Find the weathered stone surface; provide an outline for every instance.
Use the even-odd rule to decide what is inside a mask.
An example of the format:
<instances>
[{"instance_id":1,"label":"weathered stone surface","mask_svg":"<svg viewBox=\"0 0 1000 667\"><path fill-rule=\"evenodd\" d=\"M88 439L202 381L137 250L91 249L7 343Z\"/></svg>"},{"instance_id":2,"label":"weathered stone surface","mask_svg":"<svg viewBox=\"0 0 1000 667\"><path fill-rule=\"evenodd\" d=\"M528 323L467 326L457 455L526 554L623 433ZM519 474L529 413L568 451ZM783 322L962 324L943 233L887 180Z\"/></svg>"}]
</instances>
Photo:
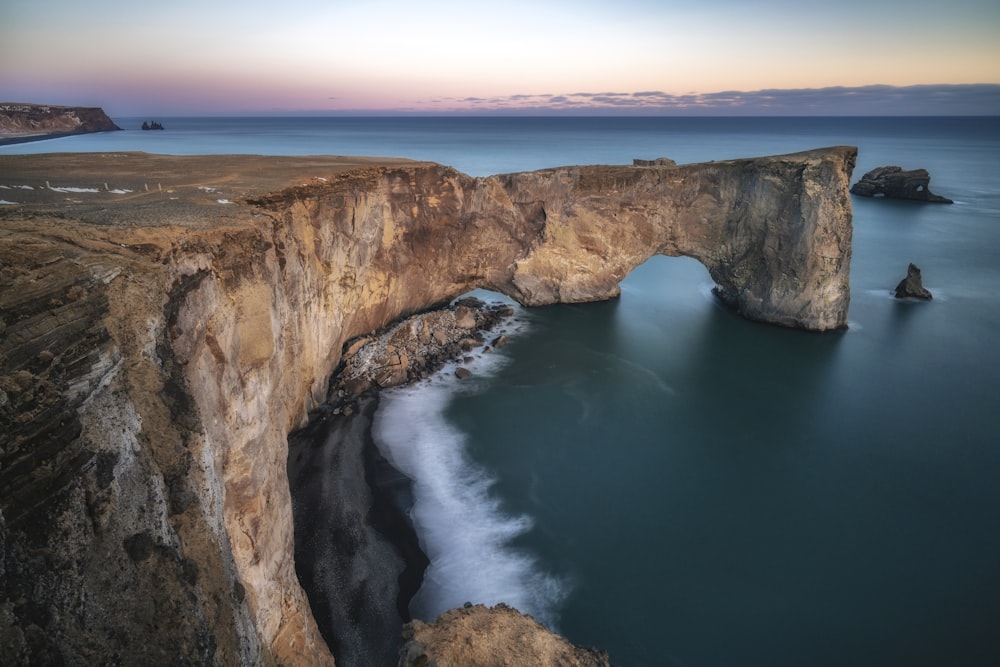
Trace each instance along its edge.
<instances>
[{"instance_id":1,"label":"weathered stone surface","mask_svg":"<svg viewBox=\"0 0 1000 667\"><path fill-rule=\"evenodd\" d=\"M849 265L851 242L851 207L846 192L855 157L855 149L836 149L753 160L736 160L670 168L588 167L548 170L499 177L511 199L537 227L537 240L523 257L516 257L512 287L498 282L490 285L529 305L596 300L619 295L619 281L652 254L694 257L704 264L717 285L720 297L748 318L815 330L845 328L849 296Z\"/></svg>"},{"instance_id":2,"label":"weathered stone surface","mask_svg":"<svg viewBox=\"0 0 1000 667\"><path fill-rule=\"evenodd\" d=\"M412 316L394 325L379 336L363 336L361 345L356 340L347 344L343 358L343 366L336 376L334 391L341 391L348 396L355 396L374 384L381 388L389 388L423 378L437 370L446 362L484 342L483 333L491 330L514 312L507 304L487 304L476 298L467 297L446 308L432 310ZM458 369L465 373L459 377L466 377L471 373L466 369Z\"/></svg>"},{"instance_id":3,"label":"weathered stone surface","mask_svg":"<svg viewBox=\"0 0 1000 667\"><path fill-rule=\"evenodd\" d=\"M954 203L951 199L931 193L929 189L930 174L925 169L905 170L897 166L883 166L868 172L851 188L850 192L861 196L874 197L881 197L929 202L934 203Z\"/></svg>"},{"instance_id":4,"label":"weathered stone surface","mask_svg":"<svg viewBox=\"0 0 1000 667\"><path fill-rule=\"evenodd\" d=\"M100 108L55 106L49 105L9 103L0 103L0 145L77 134L122 130Z\"/></svg>"},{"instance_id":5,"label":"weathered stone surface","mask_svg":"<svg viewBox=\"0 0 1000 667\"><path fill-rule=\"evenodd\" d=\"M922 277L920 269L910 262L907 272L907 276L895 287L894 297L899 299L906 298L915 298L925 300L932 300L932 294L922 285Z\"/></svg>"},{"instance_id":6,"label":"weathered stone surface","mask_svg":"<svg viewBox=\"0 0 1000 667\"><path fill-rule=\"evenodd\" d=\"M490 608L479 604L445 612L432 625L414 620L403 630L407 640L400 653L399 667L498 667L504 665L530 665L536 667L611 667L608 654L601 650L574 646L564 638L548 631L533 619L504 604Z\"/></svg>"},{"instance_id":7,"label":"weathered stone surface","mask_svg":"<svg viewBox=\"0 0 1000 667\"><path fill-rule=\"evenodd\" d=\"M0 503L3 559L0 630L12 662L262 664L332 664L295 574L286 439L326 397L328 378L340 362L345 342L482 286L531 305L615 297L620 279L653 254L694 256L707 266L723 297L750 318L818 330L846 327L852 214L847 189L856 151L843 147L792 155L672 167L573 167L476 179L439 165L354 158L97 154L0 157L0 183L17 193L17 204L0 207ZM427 341L436 337L425 327L412 333Z\"/></svg>"}]
</instances>

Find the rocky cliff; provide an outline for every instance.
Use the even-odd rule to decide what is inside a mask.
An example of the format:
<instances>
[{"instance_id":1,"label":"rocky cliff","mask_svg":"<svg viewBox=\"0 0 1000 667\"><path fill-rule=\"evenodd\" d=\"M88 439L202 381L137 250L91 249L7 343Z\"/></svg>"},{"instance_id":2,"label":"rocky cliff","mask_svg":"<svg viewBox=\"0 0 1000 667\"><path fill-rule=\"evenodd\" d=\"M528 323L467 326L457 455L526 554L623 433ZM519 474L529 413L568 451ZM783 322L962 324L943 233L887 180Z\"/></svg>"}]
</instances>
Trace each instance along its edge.
<instances>
[{"instance_id":1,"label":"rocky cliff","mask_svg":"<svg viewBox=\"0 0 1000 667\"><path fill-rule=\"evenodd\" d=\"M76 134L121 130L100 108L88 107L73 107L15 103L0 103L0 144L16 143Z\"/></svg>"},{"instance_id":2,"label":"rocky cliff","mask_svg":"<svg viewBox=\"0 0 1000 667\"><path fill-rule=\"evenodd\" d=\"M722 297L749 318L821 331L846 326L852 213L847 190L856 150L842 147L792 155L681 166L573 167L476 179L436 164L334 158L176 157L136 154L0 156L0 385L0 516L2 543L0 647L11 662L175 662L234 664L333 664L295 575L286 437L322 401L346 341L478 287L490 287L529 305L613 298L624 275L654 254L694 256L707 266Z\"/></svg>"}]
</instances>

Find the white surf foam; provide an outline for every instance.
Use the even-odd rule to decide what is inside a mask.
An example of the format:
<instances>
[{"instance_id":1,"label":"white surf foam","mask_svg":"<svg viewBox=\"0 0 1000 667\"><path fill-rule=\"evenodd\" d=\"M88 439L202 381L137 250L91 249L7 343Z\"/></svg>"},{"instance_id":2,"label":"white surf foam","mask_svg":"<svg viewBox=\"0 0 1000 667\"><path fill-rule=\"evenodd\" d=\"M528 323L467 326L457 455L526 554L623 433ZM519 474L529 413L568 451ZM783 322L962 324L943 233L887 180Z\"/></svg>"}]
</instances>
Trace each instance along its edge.
<instances>
[{"instance_id":1,"label":"white surf foam","mask_svg":"<svg viewBox=\"0 0 1000 667\"><path fill-rule=\"evenodd\" d=\"M460 364L474 373L462 381L454 377L455 364L450 364L433 377L417 384L383 392L373 426L373 436L381 451L394 466L414 481L414 504L411 514L422 547L430 561L422 586L410 605L414 617L431 622L440 613L468 602L492 605L503 602L553 628L559 606L566 594L566 582L543 571L534 556L511 545L514 539L532 529L531 517L509 513L492 490L495 480L487 470L469 458L466 435L447 419L444 413L455 393L480 390L484 381L504 363L502 352L473 351L474 362Z\"/></svg>"}]
</instances>

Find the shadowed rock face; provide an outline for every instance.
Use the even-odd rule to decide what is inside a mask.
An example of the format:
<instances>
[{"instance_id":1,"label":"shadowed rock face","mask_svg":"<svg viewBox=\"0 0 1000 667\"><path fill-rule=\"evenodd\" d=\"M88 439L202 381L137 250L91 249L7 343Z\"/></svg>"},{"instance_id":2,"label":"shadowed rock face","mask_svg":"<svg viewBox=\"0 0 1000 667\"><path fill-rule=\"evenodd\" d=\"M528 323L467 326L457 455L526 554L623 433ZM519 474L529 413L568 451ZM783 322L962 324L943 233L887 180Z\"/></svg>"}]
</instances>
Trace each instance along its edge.
<instances>
[{"instance_id":1,"label":"shadowed rock face","mask_svg":"<svg viewBox=\"0 0 1000 667\"><path fill-rule=\"evenodd\" d=\"M847 189L856 150L842 147L794 155L671 167L574 167L477 179L435 164L348 158L109 155L0 156L0 183L16 205L0 205L0 521L3 554L0 637L11 662L169 662L178 657L201 664L332 664L295 575L286 438L322 400L346 341L481 286L503 292L529 305L604 299L617 295L619 280L653 254L688 255L706 264L723 297L749 318L815 330L839 329L847 324L852 216Z\"/></svg>"}]
</instances>

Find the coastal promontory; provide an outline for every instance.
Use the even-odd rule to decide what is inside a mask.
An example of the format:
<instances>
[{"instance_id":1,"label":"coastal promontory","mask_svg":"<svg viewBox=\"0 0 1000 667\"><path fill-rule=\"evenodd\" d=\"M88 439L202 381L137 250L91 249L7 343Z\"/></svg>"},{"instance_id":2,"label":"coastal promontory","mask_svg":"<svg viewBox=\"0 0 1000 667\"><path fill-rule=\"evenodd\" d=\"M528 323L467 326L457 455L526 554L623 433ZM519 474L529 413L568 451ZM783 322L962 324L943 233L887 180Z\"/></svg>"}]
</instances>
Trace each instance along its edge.
<instances>
[{"instance_id":1,"label":"coastal promontory","mask_svg":"<svg viewBox=\"0 0 1000 667\"><path fill-rule=\"evenodd\" d=\"M0 103L0 145L45 139L78 134L121 130L100 107L76 107L18 103Z\"/></svg>"},{"instance_id":2,"label":"coastal promontory","mask_svg":"<svg viewBox=\"0 0 1000 667\"><path fill-rule=\"evenodd\" d=\"M5 661L15 664L195 664L333 665L296 575L287 439L327 397L329 379L342 360L346 343L480 287L503 293L526 305L594 301L618 296L620 280L653 255L692 256L705 264L723 301L753 320L819 332L847 326L852 224L849 182L857 151L847 146L788 155L683 165L559 167L535 172L475 178L435 163L341 157L171 156L125 153L0 156L0 644ZM453 631L485 615L454 616ZM430 637L419 627L414 637L432 648ZM490 617L508 624L507 611Z\"/></svg>"}]
</instances>

